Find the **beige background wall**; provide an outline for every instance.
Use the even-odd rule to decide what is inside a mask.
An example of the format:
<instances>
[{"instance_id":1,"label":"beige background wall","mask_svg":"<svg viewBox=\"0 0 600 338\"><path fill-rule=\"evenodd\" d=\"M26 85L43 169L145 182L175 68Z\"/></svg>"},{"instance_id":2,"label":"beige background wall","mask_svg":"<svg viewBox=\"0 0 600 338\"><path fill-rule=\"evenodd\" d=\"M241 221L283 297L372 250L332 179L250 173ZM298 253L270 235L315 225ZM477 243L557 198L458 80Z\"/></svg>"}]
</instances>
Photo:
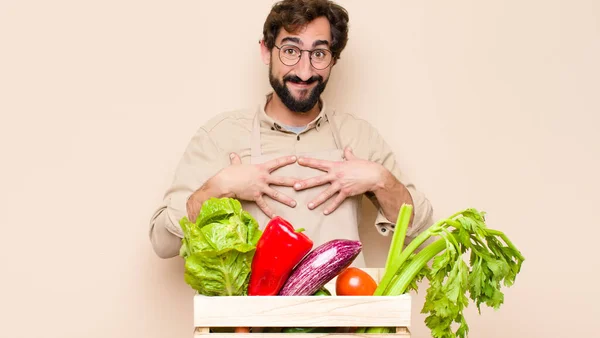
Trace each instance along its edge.
<instances>
[{"instance_id":1,"label":"beige background wall","mask_svg":"<svg viewBox=\"0 0 600 338\"><path fill-rule=\"evenodd\" d=\"M199 125L218 112L257 103L268 88L265 66L260 63L257 41L272 1L21 1L1 0L0 5L0 199L1 249L0 337L190 337L192 290L184 283L181 259L160 260L152 253L147 236L148 221L168 185L184 147ZM331 104L369 119L394 147L405 171L410 174L434 204L437 218L469 206L488 211L491 226L505 231L528 258L514 288L506 290L506 303L500 311L467 311L473 337L592 337L598 317L598 225L600 93L600 1L372 1L345 0L351 19L350 42L335 71L326 95ZM386 252L372 250L388 240L364 228L370 264L380 264ZM420 311L425 289L415 299L414 337L428 336Z\"/></svg>"}]
</instances>

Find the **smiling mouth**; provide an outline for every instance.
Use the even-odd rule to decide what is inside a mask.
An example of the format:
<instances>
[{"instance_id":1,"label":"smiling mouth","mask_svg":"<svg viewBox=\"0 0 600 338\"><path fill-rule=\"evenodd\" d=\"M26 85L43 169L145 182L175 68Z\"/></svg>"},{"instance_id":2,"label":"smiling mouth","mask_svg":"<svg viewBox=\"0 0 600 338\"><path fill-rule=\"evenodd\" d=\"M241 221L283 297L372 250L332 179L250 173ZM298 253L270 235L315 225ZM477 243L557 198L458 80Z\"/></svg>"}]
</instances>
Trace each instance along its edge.
<instances>
[{"instance_id":1,"label":"smiling mouth","mask_svg":"<svg viewBox=\"0 0 600 338\"><path fill-rule=\"evenodd\" d=\"M305 89L313 86L314 82L313 83L301 82L290 82L292 81L288 82L293 86L297 88Z\"/></svg>"}]
</instances>

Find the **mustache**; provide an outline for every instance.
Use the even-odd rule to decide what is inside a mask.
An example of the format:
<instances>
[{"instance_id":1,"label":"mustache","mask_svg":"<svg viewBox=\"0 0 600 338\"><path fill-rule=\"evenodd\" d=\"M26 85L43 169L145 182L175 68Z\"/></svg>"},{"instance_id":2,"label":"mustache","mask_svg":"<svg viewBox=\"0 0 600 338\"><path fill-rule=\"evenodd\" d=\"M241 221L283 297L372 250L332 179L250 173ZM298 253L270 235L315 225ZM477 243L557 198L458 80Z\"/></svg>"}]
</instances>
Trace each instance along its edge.
<instances>
[{"instance_id":1,"label":"mustache","mask_svg":"<svg viewBox=\"0 0 600 338\"><path fill-rule=\"evenodd\" d=\"M309 84L316 82L322 83L323 79L322 76L317 75L313 76L304 82L302 79L297 76L293 75L289 75L283 78L283 83L287 82Z\"/></svg>"}]
</instances>

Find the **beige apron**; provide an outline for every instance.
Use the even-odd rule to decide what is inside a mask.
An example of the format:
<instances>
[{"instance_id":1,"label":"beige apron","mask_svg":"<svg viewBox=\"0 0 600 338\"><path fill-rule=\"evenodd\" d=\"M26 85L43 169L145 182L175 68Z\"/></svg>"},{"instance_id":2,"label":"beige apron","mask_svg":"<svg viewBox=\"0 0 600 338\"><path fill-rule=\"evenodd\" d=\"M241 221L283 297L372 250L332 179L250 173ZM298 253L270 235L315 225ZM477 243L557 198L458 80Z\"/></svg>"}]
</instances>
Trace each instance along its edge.
<instances>
[{"instance_id":1,"label":"beige apron","mask_svg":"<svg viewBox=\"0 0 600 338\"><path fill-rule=\"evenodd\" d=\"M331 184L326 184L313 188L297 191L292 187L272 186L277 190L294 199L297 203L296 207L292 208L272 199L268 196L264 195L265 200L276 214L290 222L296 229L304 227L307 236L313 240L314 244L313 249L326 242L335 239L344 239L359 240L358 217L361 196L348 197L336 210L328 215L323 215L323 210L333 199L337 194L313 210L308 209L307 205ZM304 156L331 161L343 161L343 149L338 129L333 120L325 112L325 118L329 121L336 148L317 152L291 154L287 153L279 153L268 155L262 155L259 117L260 111L254 117L251 141L251 164L259 164L283 156L296 155L297 157ZM325 174L325 172L312 168L301 166L296 163L275 170L273 174L279 176L285 176L303 179ZM243 208L249 212L258 222L262 230L267 224L270 218L253 202L242 201ZM357 267L365 267L364 255L361 253L351 265Z\"/></svg>"}]
</instances>

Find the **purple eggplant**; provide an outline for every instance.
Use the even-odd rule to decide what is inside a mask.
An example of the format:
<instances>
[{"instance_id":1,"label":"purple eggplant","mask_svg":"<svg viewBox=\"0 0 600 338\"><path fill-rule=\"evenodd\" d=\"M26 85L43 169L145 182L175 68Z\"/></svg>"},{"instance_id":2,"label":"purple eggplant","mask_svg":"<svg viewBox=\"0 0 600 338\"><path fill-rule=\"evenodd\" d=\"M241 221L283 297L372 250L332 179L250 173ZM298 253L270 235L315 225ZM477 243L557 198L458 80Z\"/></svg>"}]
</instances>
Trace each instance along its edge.
<instances>
[{"instance_id":1,"label":"purple eggplant","mask_svg":"<svg viewBox=\"0 0 600 338\"><path fill-rule=\"evenodd\" d=\"M320 245L304 257L293 270L286 282L280 291L278 295L287 296L308 296L313 294L350 265L362 250L362 245L360 241L351 240L335 239Z\"/></svg>"}]
</instances>

